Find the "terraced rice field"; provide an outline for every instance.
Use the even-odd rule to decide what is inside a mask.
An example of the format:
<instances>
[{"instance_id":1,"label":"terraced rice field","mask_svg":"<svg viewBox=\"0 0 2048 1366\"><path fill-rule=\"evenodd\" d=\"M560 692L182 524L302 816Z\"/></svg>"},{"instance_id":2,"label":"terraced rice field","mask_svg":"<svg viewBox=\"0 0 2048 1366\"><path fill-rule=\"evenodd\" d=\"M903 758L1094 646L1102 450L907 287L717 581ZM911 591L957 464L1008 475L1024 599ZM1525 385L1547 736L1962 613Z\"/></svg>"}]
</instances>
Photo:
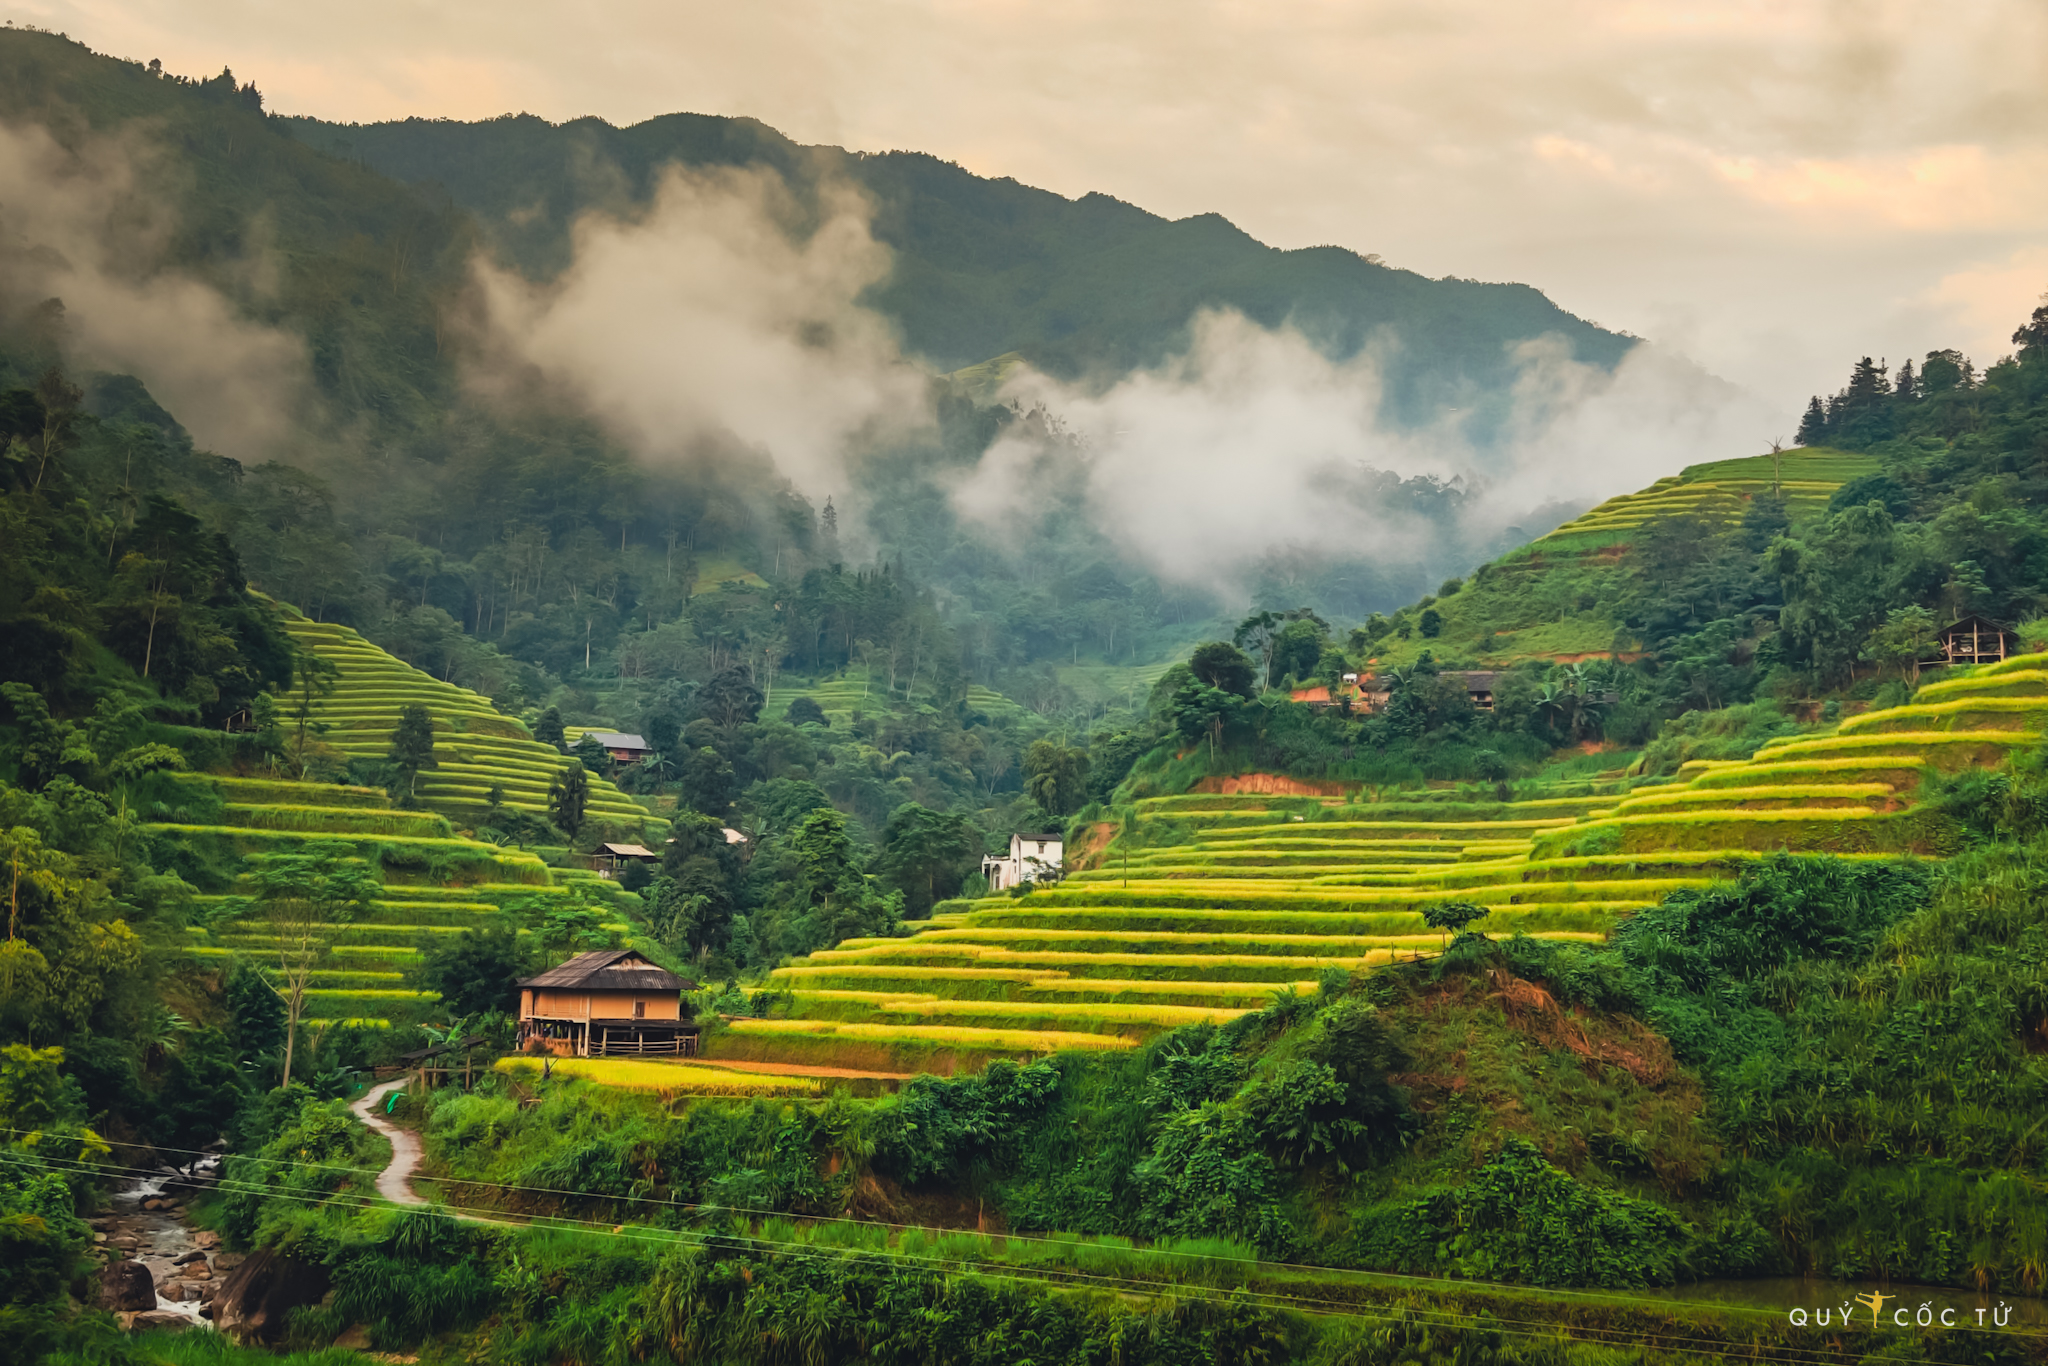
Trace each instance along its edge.
<instances>
[{"instance_id":1,"label":"terraced rice field","mask_svg":"<svg viewBox=\"0 0 2048 1366\"><path fill-rule=\"evenodd\" d=\"M189 953L221 964L239 956L265 968L275 966L275 932L249 894L250 874L263 860L318 844L347 843L383 885L367 913L327 929L333 953L312 975L307 1023L388 1023L438 999L409 985L406 975L425 948L510 908L541 910L579 885L599 893L620 913L612 928L627 931L626 914L638 901L588 870L551 868L534 852L485 844L458 834L449 816L461 819L467 804L421 785L434 811L395 811L383 790L272 778L190 774L173 779L189 795L144 829L193 848L215 867L240 869L231 890L203 895ZM295 620L293 633L338 665L341 676L322 716L332 728L321 738L350 752L384 753L399 704L419 700L433 712L437 733L460 738L436 744L444 760L475 737L525 735L520 723L498 715L478 696L428 679L343 629ZM553 751L528 739L517 742L542 756L537 762L514 750L527 772L544 770ZM646 815L606 784L613 811Z\"/></svg>"},{"instance_id":2,"label":"terraced rice field","mask_svg":"<svg viewBox=\"0 0 2048 1366\"><path fill-rule=\"evenodd\" d=\"M855 666L833 677L809 683L780 682L774 689L763 708L763 719L781 720L788 705L801 696L816 701L834 728L844 728L856 713L886 711L892 706L887 673ZM991 714L1021 712L1022 707L1011 698L978 684L968 686L966 700L969 706ZM919 688L918 697L928 695Z\"/></svg>"},{"instance_id":3,"label":"terraced rice field","mask_svg":"<svg viewBox=\"0 0 2048 1366\"><path fill-rule=\"evenodd\" d=\"M297 642L340 669L334 692L314 703L313 718L325 728L319 739L350 757L383 757L387 752L403 706L414 703L426 706L434 717L437 768L420 773L416 789L423 805L462 826L475 826L488 808L488 795L494 786L503 788L506 805L536 815L546 814L548 789L569 759L534 739L521 720L500 714L481 694L437 680L369 643L351 628L293 617L285 624ZM592 775L589 817L637 840L650 813L599 775Z\"/></svg>"},{"instance_id":4,"label":"terraced rice field","mask_svg":"<svg viewBox=\"0 0 2048 1366\"><path fill-rule=\"evenodd\" d=\"M1426 904L1456 898L1489 907L1480 931L1597 940L1625 916L1681 888L1703 886L1774 850L1826 852L1852 857L1947 853L1946 829L1914 801L1926 773L2001 762L2048 729L2048 655L2033 655L1926 685L1913 705L1851 717L1830 733L1775 741L1749 760L1691 764L1674 780L1498 804L1415 798L1367 803L1342 798L1191 795L1145 800L1095 864L1029 896L949 902L907 938L849 940L774 971L768 985L786 996L768 1020L738 1022L706 1043L709 1056L901 1070L951 1070L1063 1048L1126 1049L1165 1029L1259 1009L1277 989L1311 990L1328 969L1355 971L1438 950L1442 938L1421 921Z\"/></svg>"},{"instance_id":5,"label":"terraced rice field","mask_svg":"<svg viewBox=\"0 0 2048 1366\"><path fill-rule=\"evenodd\" d=\"M550 1070L557 1075L581 1078L611 1087L688 1095L751 1096L804 1096L817 1094L823 1087L818 1079L806 1076L762 1074L682 1061L609 1058L565 1058L552 1061ZM496 1070L521 1080L537 1080L542 1073L542 1064L531 1059L507 1057L495 1063Z\"/></svg>"},{"instance_id":6,"label":"terraced rice field","mask_svg":"<svg viewBox=\"0 0 2048 1366\"><path fill-rule=\"evenodd\" d=\"M1878 469L1877 462L1868 457L1838 452L1802 449L1784 455L1775 470L1770 456L1750 457L1695 466L1656 482L1647 489L1608 500L1532 544L1540 550L1546 541L1616 537L1663 516L1692 515L1718 521L1738 520L1754 496L1780 486L1794 517L1821 509L1841 485Z\"/></svg>"}]
</instances>

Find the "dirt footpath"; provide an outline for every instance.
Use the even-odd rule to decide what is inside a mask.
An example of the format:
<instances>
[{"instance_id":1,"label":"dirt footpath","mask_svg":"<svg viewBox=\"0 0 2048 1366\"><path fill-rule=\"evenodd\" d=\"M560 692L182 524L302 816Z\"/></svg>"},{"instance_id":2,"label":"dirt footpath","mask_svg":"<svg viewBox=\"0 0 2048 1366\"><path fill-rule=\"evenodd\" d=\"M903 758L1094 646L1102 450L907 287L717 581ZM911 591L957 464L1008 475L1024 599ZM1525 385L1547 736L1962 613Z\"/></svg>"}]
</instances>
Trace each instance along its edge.
<instances>
[{"instance_id":1,"label":"dirt footpath","mask_svg":"<svg viewBox=\"0 0 2048 1366\"><path fill-rule=\"evenodd\" d=\"M389 1093L403 1089L404 1081L396 1080L374 1087L350 1108L365 1125L389 1141L393 1151L392 1160L378 1176L376 1184L379 1194L394 1203L408 1205L424 1205L428 1202L413 1192L408 1182L422 1159L422 1152L417 1135L391 1124L384 1118L382 1106Z\"/></svg>"}]
</instances>

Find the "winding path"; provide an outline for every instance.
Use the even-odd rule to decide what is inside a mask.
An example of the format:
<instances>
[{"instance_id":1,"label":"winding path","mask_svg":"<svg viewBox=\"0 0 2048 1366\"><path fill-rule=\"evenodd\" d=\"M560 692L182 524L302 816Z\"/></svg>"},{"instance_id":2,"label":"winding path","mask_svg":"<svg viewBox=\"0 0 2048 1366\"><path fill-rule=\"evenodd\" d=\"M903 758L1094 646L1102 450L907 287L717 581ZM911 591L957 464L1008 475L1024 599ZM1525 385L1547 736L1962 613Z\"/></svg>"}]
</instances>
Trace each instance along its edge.
<instances>
[{"instance_id":1,"label":"winding path","mask_svg":"<svg viewBox=\"0 0 2048 1366\"><path fill-rule=\"evenodd\" d=\"M410 1178L419 1165L423 1154L417 1135L387 1122L381 1111L381 1105L390 1093L403 1089L405 1082L401 1079L387 1082L374 1087L349 1107L368 1128L387 1139L392 1148L392 1159L375 1180L380 1195L396 1204L417 1206L430 1203L410 1189Z\"/></svg>"}]
</instances>

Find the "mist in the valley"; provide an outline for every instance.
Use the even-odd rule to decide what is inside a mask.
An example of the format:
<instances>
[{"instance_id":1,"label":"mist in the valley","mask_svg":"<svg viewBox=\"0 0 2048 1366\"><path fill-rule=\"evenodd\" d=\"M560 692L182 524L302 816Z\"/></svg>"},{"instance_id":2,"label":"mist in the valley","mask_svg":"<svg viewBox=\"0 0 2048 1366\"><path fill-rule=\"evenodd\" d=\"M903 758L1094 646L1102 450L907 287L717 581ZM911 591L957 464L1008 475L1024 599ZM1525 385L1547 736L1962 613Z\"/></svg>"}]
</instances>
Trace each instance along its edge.
<instances>
[{"instance_id":1,"label":"mist in the valley","mask_svg":"<svg viewBox=\"0 0 2048 1366\"><path fill-rule=\"evenodd\" d=\"M62 301L62 345L74 369L133 373L190 430L200 445L251 464L279 457L303 446L313 393L305 346L296 336L251 320L220 287L164 263L173 226L157 158L143 142L91 136L74 149L62 146L40 127L0 125L0 309L12 321L54 298ZM232 284L256 301L271 289L276 271L259 253L231 268Z\"/></svg>"},{"instance_id":2,"label":"mist in the valley","mask_svg":"<svg viewBox=\"0 0 2048 1366\"><path fill-rule=\"evenodd\" d=\"M1695 462L1762 451L1785 424L1730 386L1645 343L1612 371L1574 361L1559 337L1517 346L1515 383L1417 429L1384 420L1381 372L1394 336L1335 361L1294 328L1264 328L1231 311L1195 318L1187 352L1158 367L1079 386L1019 368L996 397L1025 413L967 466L934 458L929 471L968 533L1042 576L1050 549L1075 539L1041 534L1042 517L1077 518L1132 569L1234 606L1251 599L1281 564L1298 576L1341 563L1367 567L1385 597L1463 570L1589 505ZM861 300L892 268L856 189L829 181L801 200L770 171L670 168L639 211L590 211L576 224L571 266L543 284L479 255L473 265L463 366L473 394L502 411L541 401L584 413L640 458L657 464L737 446L765 455L814 503L839 494L847 548L857 556L879 548L863 533L850 456L932 445L931 375L903 352L891 322ZM244 315L275 274L259 252L221 285L162 265L173 226L148 145L97 138L67 149L39 128L0 128L0 303L11 315L60 297L73 364L136 374L205 446L249 462L310 452L314 399L303 342Z\"/></svg>"},{"instance_id":3,"label":"mist in the valley","mask_svg":"<svg viewBox=\"0 0 2048 1366\"><path fill-rule=\"evenodd\" d=\"M820 500L843 487L843 456L852 445L890 440L927 421L924 376L901 357L889 322L859 302L861 293L889 272L889 252L869 232L867 206L850 186L826 185L814 205L800 204L774 174L750 169L688 170L671 166L645 210L628 217L593 210L575 224L573 262L558 279L543 285L481 259L473 267L483 315L470 375L477 391L503 400L548 396L572 402L644 458L664 461L724 439L767 451L796 486Z\"/></svg>"},{"instance_id":4,"label":"mist in the valley","mask_svg":"<svg viewBox=\"0 0 2048 1366\"><path fill-rule=\"evenodd\" d=\"M1190 349L1167 363L1092 389L1068 385L1023 368L1006 379L1002 395L1040 419L1013 425L950 490L954 510L1020 550L1049 502L1042 492L1060 478L1086 480L1084 508L1104 536L1162 579L1207 589L1227 603L1244 602L1275 566L1365 562L1398 582L1457 573L1611 495L1638 488L1691 463L1768 450L1773 417L1739 390L1648 344L1638 345L1614 371L1575 361L1561 337L1536 338L1515 347L1516 380L1507 395L1475 395L1472 409L1445 412L1425 428L1400 428L1382 418L1382 369L1391 338L1346 360L1332 360L1292 328L1266 329L1234 312L1210 312L1194 320Z\"/></svg>"}]
</instances>

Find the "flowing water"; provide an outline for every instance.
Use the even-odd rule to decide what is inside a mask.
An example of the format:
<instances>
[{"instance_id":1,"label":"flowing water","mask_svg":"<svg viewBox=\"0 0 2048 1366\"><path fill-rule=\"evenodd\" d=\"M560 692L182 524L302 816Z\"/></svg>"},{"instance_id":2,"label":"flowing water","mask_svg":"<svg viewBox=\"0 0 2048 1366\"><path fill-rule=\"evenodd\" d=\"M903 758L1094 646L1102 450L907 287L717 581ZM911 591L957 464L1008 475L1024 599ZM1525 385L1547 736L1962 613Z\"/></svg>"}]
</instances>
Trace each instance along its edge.
<instances>
[{"instance_id":1,"label":"flowing water","mask_svg":"<svg viewBox=\"0 0 2048 1366\"><path fill-rule=\"evenodd\" d=\"M202 1158L190 1175L167 1171L135 1182L110 1196L110 1210L91 1221L103 1248L119 1251L148 1267L156 1287L156 1309L203 1326L208 1316L205 1310L221 1280L240 1259L220 1252L213 1234L192 1228L183 1218L183 1200L219 1179L219 1158Z\"/></svg>"}]
</instances>

